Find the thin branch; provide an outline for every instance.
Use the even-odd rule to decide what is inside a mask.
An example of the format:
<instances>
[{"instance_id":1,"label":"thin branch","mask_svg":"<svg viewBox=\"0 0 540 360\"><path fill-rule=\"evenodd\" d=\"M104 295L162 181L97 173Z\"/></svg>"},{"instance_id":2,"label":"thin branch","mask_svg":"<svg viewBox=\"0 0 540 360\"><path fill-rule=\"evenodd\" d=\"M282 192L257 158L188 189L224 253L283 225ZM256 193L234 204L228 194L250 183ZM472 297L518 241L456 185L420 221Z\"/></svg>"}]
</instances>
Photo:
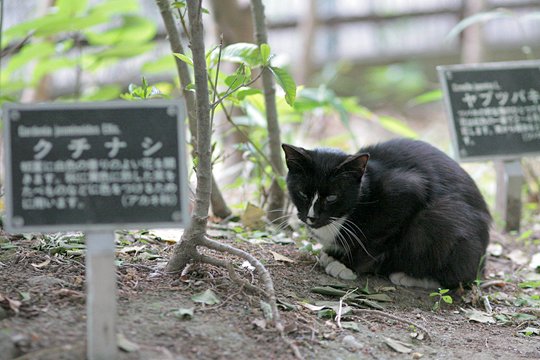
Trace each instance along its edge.
<instances>
[{"instance_id":1,"label":"thin branch","mask_svg":"<svg viewBox=\"0 0 540 360\"><path fill-rule=\"evenodd\" d=\"M278 170L275 169L273 164L270 160L266 155L258 146L240 126L236 124L232 118L231 114L231 110L228 111L222 100L222 102L217 102L221 107L228 122L234 127L236 131L238 131L255 150L263 159L267 164L271 166L275 174ZM217 91L217 85L210 80L210 84L215 94ZM271 179L272 175L267 173L267 176Z\"/></svg>"},{"instance_id":2,"label":"thin branch","mask_svg":"<svg viewBox=\"0 0 540 360\"><path fill-rule=\"evenodd\" d=\"M274 325L280 334L280 336L285 343L290 347L297 359L304 359L298 348L285 334L283 325L281 321L278 308L272 280L268 271L261 262L250 254L242 250L233 247L229 245L218 242L205 237L205 238L201 240L201 245L220 252L225 252L239 257L246 260L255 267L261 279L263 286L265 289L264 293L272 311Z\"/></svg>"},{"instance_id":3,"label":"thin branch","mask_svg":"<svg viewBox=\"0 0 540 360\"><path fill-rule=\"evenodd\" d=\"M243 83L240 85L234 88L230 89L221 97L216 101L211 104L211 107L215 107L221 103L226 98L243 87L249 86L256 82L262 75L264 71L263 69L255 78L246 83Z\"/></svg>"},{"instance_id":4,"label":"thin branch","mask_svg":"<svg viewBox=\"0 0 540 360\"><path fill-rule=\"evenodd\" d=\"M388 318L414 327L423 331L425 335L427 340L431 341L432 340L429 332L423 327L414 322L410 321L409 320L392 315L379 310L367 309L352 309L350 313L357 315L361 314L376 315L382 317Z\"/></svg>"},{"instance_id":5,"label":"thin branch","mask_svg":"<svg viewBox=\"0 0 540 360\"><path fill-rule=\"evenodd\" d=\"M181 25L182 25L182 28L189 42L191 39L187 26L185 22L185 17L187 10L187 9L182 12L182 11L179 7L178 9L178 13Z\"/></svg>"},{"instance_id":6,"label":"thin branch","mask_svg":"<svg viewBox=\"0 0 540 360\"><path fill-rule=\"evenodd\" d=\"M260 261L250 254L242 250L233 247L229 245L218 242L205 237L200 244L201 245L220 252L225 252L237 256L246 260L255 267L260 277L267 296L267 300L268 300L272 309L273 319L276 327L279 331L283 331L283 325L281 324L279 312L277 308L275 293L271 277L268 271Z\"/></svg>"},{"instance_id":7,"label":"thin branch","mask_svg":"<svg viewBox=\"0 0 540 360\"><path fill-rule=\"evenodd\" d=\"M217 61L216 70L215 80L214 82L215 86L213 85L212 84L213 90L213 98L212 102L215 103L217 95L217 86L219 78L220 70L221 60L223 45L223 34L221 34ZM211 122L213 125L213 121L215 113L215 106L211 105ZM209 80L211 83L211 80L209 76Z\"/></svg>"},{"instance_id":8,"label":"thin branch","mask_svg":"<svg viewBox=\"0 0 540 360\"><path fill-rule=\"evenodd\" d=\"M205 263L220 267L227 269L230 277L232 281L245 288L249 291L253 293L267 297L267 293L258 287L251 284L237 275L235 271L232 263L215 258L211 257L201 254L199 254L196 259L199 262Z\"/></svg>"}]
</instances>

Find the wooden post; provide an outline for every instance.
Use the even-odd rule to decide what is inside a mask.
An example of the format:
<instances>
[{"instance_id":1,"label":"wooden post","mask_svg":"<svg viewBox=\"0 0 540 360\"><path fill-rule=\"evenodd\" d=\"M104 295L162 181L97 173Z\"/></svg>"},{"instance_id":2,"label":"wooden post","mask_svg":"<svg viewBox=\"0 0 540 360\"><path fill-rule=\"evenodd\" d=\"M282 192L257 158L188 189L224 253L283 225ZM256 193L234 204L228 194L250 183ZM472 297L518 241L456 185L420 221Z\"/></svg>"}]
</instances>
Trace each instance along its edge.
<instances>
[{"instance_id":1,"label":"wooden post","mask_svg":"<svg viewBox=\"0 0 540 360\"><path fill-rule=\"evenodd\" d=\"M116 326L116 299L117 295L116 282L116 271L114 261L114 232L95 231L86 233L86 240L87 249L86 262L87 304L87 360L114 360L118 357Z\"/></svg>"},{"instance_id":2,"label":"wooden post","mask_svg":"<svg viewBox=\"0 0 540 360\"><path fill-rule=\"evenodd\" d=\"M514 160L495 161L496 179L497 186L496 191L496 211L501 215L504 222L504 231L519 231L520 227L521 213L522 206L521 197L521 192L524 180L521 164L519 159Z\"/></svg>"}]
</instances>

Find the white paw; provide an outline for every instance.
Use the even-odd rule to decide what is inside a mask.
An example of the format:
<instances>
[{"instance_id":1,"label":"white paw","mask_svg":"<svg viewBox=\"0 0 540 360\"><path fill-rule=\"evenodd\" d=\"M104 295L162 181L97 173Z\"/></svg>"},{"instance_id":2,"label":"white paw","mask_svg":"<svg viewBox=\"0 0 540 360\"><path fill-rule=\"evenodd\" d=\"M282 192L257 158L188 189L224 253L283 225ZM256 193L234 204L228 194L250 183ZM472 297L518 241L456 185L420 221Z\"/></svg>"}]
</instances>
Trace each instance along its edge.
<instances>
[{"instance_id":1,"label":"white paw","mask_svg":"<svg viewBox=\"0 0 540 360\"><path fill-rule=\"evenodd\" d=\"M322 252L319 258L319 262L325 269L326 273L336 278L347 280L355 280L357 277L355 273L350 269L340 262L335 259L324 252Z\"/></svg>"},{"instance_id":2,"label":"white paw","mask_svg":"<svg viewBox=\"0 0 540 360\"><path fill-rule=\"evenodd\" d=\"M322 251L321 252L318 260L320 265L325 268L326 268L328 264L334 261L335 261L335 259L327 254L326 252Z\"/></svg>"},{"instance_id":3,"label":"white paw","mask_svg":"<svg viewBox=\"0 0 540 360\"><path fill-rule=\"evenodd\" d=\"M420 279L412 277L402 272L396 272L398 273L393 273L389 275L389 279L393 284L408 287L416 287L428 289L436 289L442 286L435 280L428 278L422 278Z\"/></svg>"}]
</instances>

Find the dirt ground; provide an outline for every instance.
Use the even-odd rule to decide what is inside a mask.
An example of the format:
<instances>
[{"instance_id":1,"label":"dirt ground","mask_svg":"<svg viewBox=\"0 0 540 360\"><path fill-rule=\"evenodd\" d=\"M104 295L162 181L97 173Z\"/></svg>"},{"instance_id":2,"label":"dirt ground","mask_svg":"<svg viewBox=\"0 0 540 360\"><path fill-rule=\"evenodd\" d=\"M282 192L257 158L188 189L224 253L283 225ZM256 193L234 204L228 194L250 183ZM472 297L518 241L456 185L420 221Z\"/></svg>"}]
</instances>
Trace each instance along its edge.
<instances>
[{"instance_id":1,"label":"dirt ground","mask_svg":"<svg viewBox=\"0 0 540 360\"><path fill-rule=\"evenodd\" d=\"M433 310L439 296L430 296L431 291L395 287L386 279L368 275L345 283L329 276L317 265L315 255L301 248L303 244L289 234L245 230L239 223L213 227L209 235L249 252L263 262L272 276L287 340L295 345L305 359L540 359L540 239L540 226L526 225L519 234L503 235L493 231L484 280L471 289L452 291L440 296L451 296L452 304L439 300L439 309ZM291 347L266 320L263 300L231 281L226 270L209 265L193 265L186 274L166 274L162 271L180 233L172 231L122 232L117 235L118 332L122 335L120 359L294 359ZM0 359L84 359L86 330L84 244L80 234L11 236L0 233ZM442 109L436 108L415 125L429 142L439 144L449 144ZM219 254L209 254L233 262L238 275L258 286L257 274L239 259ZM346 306L351 298L343 295L324 295L313 291L324 286L347 293L358 289L354 294L361 300ZM201 302L195 296L210 291L220 301L213 304L207 299ZM355 129L355 133L372 135L378 130L368 123L362 123L368 127ZM318 139L317 130L327 136L332 127L321 129L315 127L309 130L311 138ZM538 215L526 213L525 224L538 223ZM481 176L487 166L475 165L469 168ZM392 134L381 133L376 136L382 139ZM359 138L362 143L374 140Z\"/></svg>"},{"instance_id":2,"label":"dirt ground","mask_svg":"<svg viewBox=\"0 0 540 360\"><path fill-rule=\"evenodd\" d=\"M329 276L317 265L315 256L298 248L285 237L274 238L263 233L240 233L232 229L213 230L213 235L258 257L267 267L273 278L287 338L296 345L305 359L527 359L540 358L538 335L540 310L539 284L533 281L523 288L523 281L538 275L530 269L530 254L538 252L538 245L494 234L492 243L503 248L492 248L487 260L486 280L472 289L450 292L453 304L442 301L438 310L432 310L437 297L429 297L430 291L394 287L385 279L369 275L345 284ZM160 271L172 251L172 236L149 233L122 233L117 239L118 311L118 330L128 342L120 353L120 359L294 359L291 348L266 321L259 296L250 294L230 280L225 270L208 265L194 265L187 274L167 275ZM56 238L27 235L19 238L2 237L0 251L0 359L85 359L85 305L84 254ZM315 306L323 301L338 303L339 297L318 294L311 290L324 285L341 285L348 289L360 288L374 296L363 313L352 315L343 311L338 320L335 312L326 318L319 316ZM219 303L211 305L193 301L192 296L209 289L218 297ZM244 278L257 284L256 274L237 259L225 258L233 261Z\"/></svg>"}]
</instances>

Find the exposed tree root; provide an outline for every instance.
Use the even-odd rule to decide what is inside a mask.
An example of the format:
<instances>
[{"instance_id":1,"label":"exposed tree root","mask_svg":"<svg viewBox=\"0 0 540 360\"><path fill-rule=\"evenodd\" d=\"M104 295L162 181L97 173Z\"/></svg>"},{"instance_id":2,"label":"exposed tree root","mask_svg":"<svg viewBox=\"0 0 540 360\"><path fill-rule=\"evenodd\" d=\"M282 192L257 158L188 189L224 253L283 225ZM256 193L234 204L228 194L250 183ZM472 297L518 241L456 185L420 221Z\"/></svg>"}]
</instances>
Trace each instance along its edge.
<instances>
[{"instance_id":1,"label":"exposed tree root","mask_svg":"<svg viewBox=\"0 0 540 360\"><path fill-rule=\"evenodd\" d=\"M421 330L425 334L425 338L430 341L432 340L430 334L428 330L414 322L384 312L379 310L369 309L352 309L351 312L352 314L357 315L363 314L374 315L391 319L409 325L413 326L417 329Z\"/></svg>"},{"instance_id":2,"label":"exposed tree root","mask_svg":"<svg viewBox=\"0 0 540 360\"><path fill-rule=\"evenodd\" d=\"M272 321L275 327L278 331L282 339L292 350L297 359L304 359L298 348L285 334L284 329L277 306L276 297L272 279L268 271L260 261L250 254L242 250L229 245L212 240L204 236L199 243L199 245L219 252L231 254L247 261L256 269L262 283L263 289L253 285L245 280L238 277L231 263L218 259L200 254L194 258L196 261L203 262L222 267L228 270L231 280L251 291L264 296L269 303L272 313Z\"/></svg>"}]
</instances>

